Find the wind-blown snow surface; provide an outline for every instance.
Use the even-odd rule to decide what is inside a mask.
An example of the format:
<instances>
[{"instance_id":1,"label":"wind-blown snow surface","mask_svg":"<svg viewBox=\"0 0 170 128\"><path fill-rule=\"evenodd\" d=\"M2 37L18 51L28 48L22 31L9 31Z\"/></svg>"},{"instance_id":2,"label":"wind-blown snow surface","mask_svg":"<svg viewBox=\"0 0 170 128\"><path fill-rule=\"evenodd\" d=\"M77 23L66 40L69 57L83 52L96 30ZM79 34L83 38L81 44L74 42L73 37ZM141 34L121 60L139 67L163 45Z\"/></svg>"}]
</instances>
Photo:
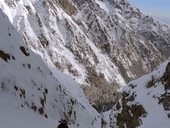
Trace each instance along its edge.
<instances>
[{"instance_id":1,"label":"wind-blown snow surface","mask_svg":"<svg viewBox=\"0 0 170 128\"><path fill-rule=\"evenodd\" d=\"M107 121L110 116L110 127L108 123L108 127L113 128L117 126L123 128L123 127L132 128L138 127L141 128L166 128L170 127L170 98L169 100L170 92L170 78L170 60L168 60L160 65L160 67L159 67L151 73L129 83L128 86L125 86L122 91L123 96L116 104L111 111L110 111L105 114L106 118Z\"/></svg>"},{"instance_id":2,"label":"wind-blown snow surface","mask_svg":"<svg viewBox=\"0 0 170 128\"><path fill-rule=\"evenodd\" d=\"M6 15L0 11L0 22L1 20L0 29L0 123L2 128L23 128L21 127L28 128L52 128L57 127L58 121L63 118L67 120L71 123L70 128L88 128L100 128L100 116L91 106L80 88L77 83L76 83L67 76L57 71L50 69L45 65L40 56L35 54L27 47L22 38L12 26L9 21Z\"/></svg>"}]
</instances>

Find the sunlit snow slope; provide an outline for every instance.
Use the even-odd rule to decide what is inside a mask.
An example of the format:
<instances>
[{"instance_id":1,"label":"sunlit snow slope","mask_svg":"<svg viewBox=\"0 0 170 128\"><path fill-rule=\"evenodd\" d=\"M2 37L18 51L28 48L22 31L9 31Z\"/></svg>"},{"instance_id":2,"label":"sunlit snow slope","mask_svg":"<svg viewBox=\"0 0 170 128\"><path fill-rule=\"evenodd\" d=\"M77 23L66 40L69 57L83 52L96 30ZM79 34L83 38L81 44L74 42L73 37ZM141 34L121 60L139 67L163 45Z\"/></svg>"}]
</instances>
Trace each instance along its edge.
<instances>
[{"instance_id":1,"label":"sunlit snow slope","mask_svg":"<svg viewBox=\"0 0 170 128\"><path fill-rule=\"evenodd\" d=\"M116 104L112 109L111 111L107 113L107 117L107 121L109 116L110 119L110 126L108 123L108 127L115 128L137 128L135 127L144 128L166 128L170 127L170 61L168 60L160 65L160 67L159 67L151 73L129 83L128 86L124 87L122 91L122 97Z\"/></svg>"},{"instance_id":2,"label":"sunlit snow slope","mask_svg":"<svg viewBox=\"0 0 170 128\"><path fill-rule=\"evenodd\" d=\"M44 63L41 57L32 52L26 45L17 31L13 28L8 19L6 15L0 11L0 76L0 127L3 128L31 128L29 127L36 128L56 128L59 120L62 119L66 119L70 124L70 128L100 128L100 117L98 113L93 109L84 95L78 84L74 82L71 78L59 72L52 69L50 70Z\"/></svg>"}]
</instances>

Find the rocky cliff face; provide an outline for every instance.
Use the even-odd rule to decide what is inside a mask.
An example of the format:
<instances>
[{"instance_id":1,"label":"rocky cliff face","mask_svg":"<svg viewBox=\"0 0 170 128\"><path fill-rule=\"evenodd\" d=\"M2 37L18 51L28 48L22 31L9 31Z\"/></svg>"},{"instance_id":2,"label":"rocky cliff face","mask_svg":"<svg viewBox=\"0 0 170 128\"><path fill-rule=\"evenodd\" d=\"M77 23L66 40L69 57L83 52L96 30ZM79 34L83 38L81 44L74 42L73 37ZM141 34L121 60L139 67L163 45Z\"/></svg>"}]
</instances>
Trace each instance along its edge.
<instances>
[{"instance_id":1,"label":"rocky cliff face","mask_svg":"<svg viewBox=\"0 0 170 128\"><path fill-rule=\"evenodd\" d=\"M106 104L114 102L115 99L109 100L113 95L117 95L116 92L110 91L103 91L107 85L108 90L113 90L118 85L123 85L130 80L140 76L152 70L165 58L170 55L169 46L170 48L170 31L168 27L159 23L152 18L143 14L137 9L131 6L127 0L1 0L0 6L4 12L8 15L11 22L22 35L27 45L36 53L40 55L49 67L55 67L61 71L69 75L82 85L82 87L87 95L91 102L96 104L106 102Z\"/></svg>"}]
</instances>

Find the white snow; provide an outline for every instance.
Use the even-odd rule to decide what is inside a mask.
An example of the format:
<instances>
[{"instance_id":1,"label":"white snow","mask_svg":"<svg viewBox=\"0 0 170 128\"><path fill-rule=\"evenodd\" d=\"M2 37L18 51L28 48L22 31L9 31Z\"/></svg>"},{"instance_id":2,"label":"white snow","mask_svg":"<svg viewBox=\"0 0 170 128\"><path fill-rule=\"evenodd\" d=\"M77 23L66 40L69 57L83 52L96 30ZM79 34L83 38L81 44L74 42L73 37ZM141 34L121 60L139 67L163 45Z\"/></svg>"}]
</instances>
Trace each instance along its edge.
<instances>
[{"instance_id":1,"label":"white snow","mask_svg":"<svg viewBox=\"0 0 170 128\"><path fill-rule=\"evenodd\" d=\"M103 2L99 0L95 0L96 2L100 7L100 8L104 10L108 13L109 13L108 7L106 6L105 2Z\"/></svg>"},{"instance_id":2,"label":"white snow","mask_svg":"<svg viewBox=\"0 0 170 128\"><path fill-rule=\"evenodd\" d=\"M137 79L130 82L129 83L127 86L125 86L121 88L120 92L127 92L129 95L130 96L134 94L136 95L134 100L132 101L128 101L126 105L131 106L132 104L136 105L134 104L142 105L147 113L146 116L147 117L140 117L141 121L141 125L137 128L167 128L170 126L170 122L167 114L168 114L169 111L166 111L164 108L162 103L159 103L159 99L157 99L161 97L161 95L165 93L165 89L163 83L160 81L159 81L165 72L166 67L170 60L168 60L163 63L156 69L151 73L143 76ZM114 125L116 128L116 121L117 121L115 116L122 111L123 107L122 101L120 98L119 103L121 106L121 107L118 111L115 104L111 110L111 111L106 112L104 118L108 124ZM146 87L148 82L152 80L154 76L155 83L154 86L150 87L151 88ZM133 88L130 86L128 86L128 85L132 85L135 87ZM129 110L130 114L133 114L130 112ZM109 128L108 125L107 128Z\"/></svg>"},{"instance_id":3,"label":"white snow","mask_svg":"<svg viewBox=\"0 0 170 128\"><path fill-rule=\"evenodd\" d=\"M143 76L140 78L129 83L129 84L138 85L133 90L129 87L124 87L123 91L127 91L126 92L130 91L131 93L135 92L137 95L136 99L135 97L135 102L143 105L148 114L147 114L146 118L142 118L142 125L138 127L141 128L158 128L162 127L163 128L168 128L166 127L170 126L170 122L168 118L167 114L164 109L162 105L162 104L157 103L160 101L156 98L159 97L165 93L164 86L159 82L156 83L156 87L146 88L147 83L151 80L152 76L156 77L155 78L155 79L159 79L163 74L165 71L166 66L169 61L168 59L167 61L161 64L158 68L158 69L147 75Z\"/></svg>"},{"instance_id":4,"label":"white snow","mask_svg":"<svg viewBox=\"0 0 170 128\"><path fill-rule=\"evenodd\" d=\"M52 128L57 127L58 121L63 118L70 122L70 128L80 127L83 128L100 128L100 116L91 106L80 88L77 83L67 76L62 74L58 71L48 68L40 57L34 53L27 47L22 38L18 33L12 26L9 21L6 15L0 10L0 48L1 52L0 59L0 117L0 123L2 128L19 128L23 127L28 128L28 127L39 128L46 128L44 127ZM40 108L43 108L44 113L41 116L38 112ZM21 46L24 47L26 54L21 50ZM9 54L6 59L4 58L5 54ZM36 107L36 111L33 111L32 107ZM45 113L49 117L45 119ZM53 72L52 74L51 69Z\"/></svg>"}]
</instances>

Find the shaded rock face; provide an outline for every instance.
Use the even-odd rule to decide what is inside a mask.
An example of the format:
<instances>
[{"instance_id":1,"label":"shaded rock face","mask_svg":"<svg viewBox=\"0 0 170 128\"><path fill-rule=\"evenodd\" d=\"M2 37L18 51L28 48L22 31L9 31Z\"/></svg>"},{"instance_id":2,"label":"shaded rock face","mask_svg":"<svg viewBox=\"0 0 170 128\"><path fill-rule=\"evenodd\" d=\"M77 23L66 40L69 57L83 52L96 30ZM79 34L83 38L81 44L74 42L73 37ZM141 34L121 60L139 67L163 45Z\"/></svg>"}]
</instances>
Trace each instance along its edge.
<instances>
[{"instance_id":1,"label":"shaded rock face","mask_svg":"<svg viewBox=\"0 0 170 128\"><path fill-rule=\"evenodd\" d=\"M67 14L71 16L71 15L75 15L78 11L74 4L71 0L54 0L53 2L57 5L59 5Z\"/></svg>"},{"instance_id":2,"label":"shaded rock face","mask_svg":"<svg viewBox=\"0 0 170 128\"><path fill-rule=\"evenodd\" d=\"M170 90L170 63L168 63L166 69L166 70L162 78L161 77L163 84L164 82L164 85L165 91Z\"/></svg>"},{"instance_id":3,"label":"shaded rock face","mask_svg":"<svg viewBox=\"0 0 170 128\"><path fill-rule=\"evenodd\" d=\"M4 3L0 1L0 6L9 17L9 18L12 23L22 35L26 43L33 51L41 56L48 66L57 68L70 76L83 86L86 94L89 98L98 91L91 91L93 87L100 92L102 92L100 87L109 85L110 89L115 88L111 85L123 85L130 80L131 80L153 70L156 66L170 54L168 50L170 45L169 44L169 28L165 25L161 24L150 17L143 14L137 9L133 7L125 0L116 0L112 1L108 0L44 0L29 1L23 0L18 1L6 0ZM108 98L103 97L102 99L107 99L102 102L109 101L112 97L112 92L110 92ZM91 103L97 104L100 99L90 99ZM11 15L12 11L16 11L15 15ZM12 2L14 6L8 4ZM88 69L92 69L93 73ZM90 79L95 78L95 81ZM115 100L110 101L114 102Z\"/></svg>"},{"instance_id":4,"label":"shaded rock face","mask_svg":"<svg viewBox=\"0 0 170 128\"><path fill-rule=\"evenodd\" d=\"M160 98L157 99L159 99L159 103L161 103L163 105L164 109L167 113L168 118L170 118L170 63L168 63L166 69L166 70L162 78L161 77L161 82L162 82L164 86L165 92L166 93L162 94Z\"/></svg>"},{"instance_id":5,"label":"shaded rock face","mask_svg":"<svg viewBox=\"0 0 170 128\"><path fill-rule=\"evenodd\" d=\"M134 103L135 99L135 98L137 94L135 93L130 94L124 91L122 94L122 96L121 100L116 103L115 106L114 111L118 111L117 112L114 116L110 116L110 121L111 119L110 126L112 128L114 128L116 126L119 128L135 128L141 125L142 124L141 117L146 117L147 113L145 109L142 104L136 103Z\"/></svg>"}]
</instances>

